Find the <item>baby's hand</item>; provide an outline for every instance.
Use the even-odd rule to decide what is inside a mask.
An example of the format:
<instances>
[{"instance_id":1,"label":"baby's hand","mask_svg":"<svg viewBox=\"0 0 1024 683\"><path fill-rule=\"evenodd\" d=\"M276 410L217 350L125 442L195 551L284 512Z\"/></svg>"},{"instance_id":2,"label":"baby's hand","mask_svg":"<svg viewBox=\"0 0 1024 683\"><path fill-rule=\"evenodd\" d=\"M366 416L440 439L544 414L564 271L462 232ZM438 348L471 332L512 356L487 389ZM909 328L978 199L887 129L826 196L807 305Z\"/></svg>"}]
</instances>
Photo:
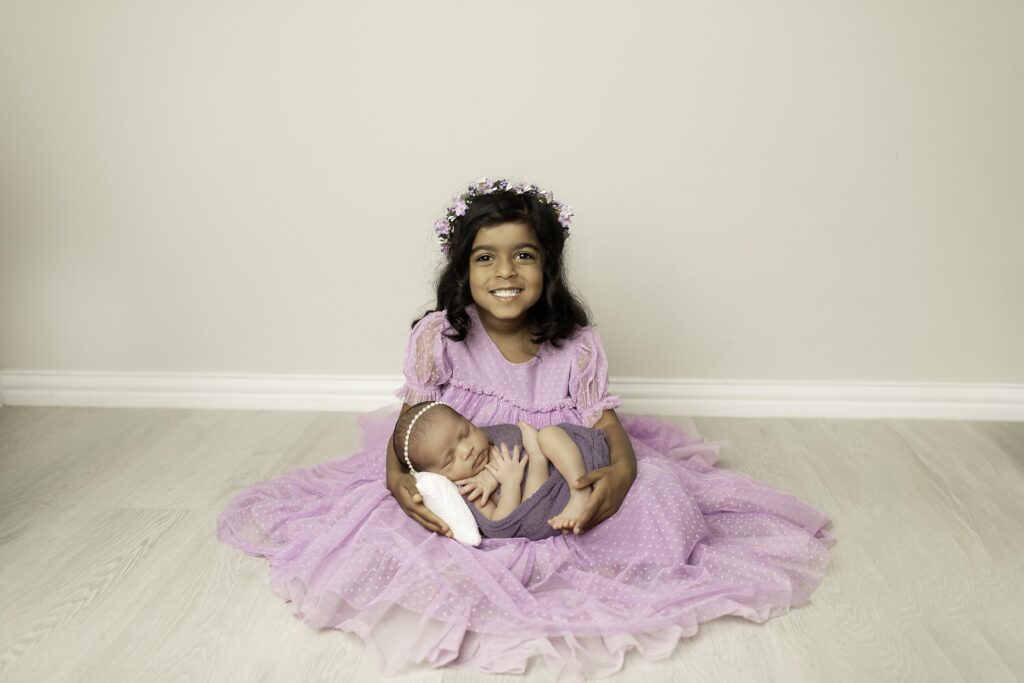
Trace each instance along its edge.
<instances>
[{"instance_id":1,"label":"baby's hand","mask_svg":"<svg viewBox=\"0 0 1024 683\"><path fill-rule=\"evenodd\" d=\"M510 453L507 444L502 443L500 447L492 447L490 461L484 468L491 473L503 487L517 487L521 484L528 459L521 457L520 449L517 444Z\"/></svg>"},{"instance_id":2,"label":"baby's hand","mask_svg":"<svg viewBox=\"0 0 1024 683\"><path fill-rule=\"evenodd\" d=\"M455 482L460 488L460 493L464 496L471 502L477 499L477 504L481 506L485 505L497 487L498 482L492 474L484 470L470 478L459 480Z\"/></svg>"}]
</instances>

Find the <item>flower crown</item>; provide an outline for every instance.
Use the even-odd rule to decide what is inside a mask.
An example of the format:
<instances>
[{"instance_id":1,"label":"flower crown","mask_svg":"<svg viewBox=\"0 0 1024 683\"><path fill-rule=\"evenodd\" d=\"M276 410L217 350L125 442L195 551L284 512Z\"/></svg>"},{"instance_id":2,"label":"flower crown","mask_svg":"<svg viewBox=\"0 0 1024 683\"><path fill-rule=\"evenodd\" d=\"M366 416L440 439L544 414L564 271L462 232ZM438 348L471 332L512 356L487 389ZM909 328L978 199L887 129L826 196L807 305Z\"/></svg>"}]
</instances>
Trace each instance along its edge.
<instances>
[{"instance_id":1,"label":"flower crown","mask_svg":"<svg viewBox=\"0 0 1024 683\"><path fill-rule=\"evenodd\" d=\"M573 214L570 206L554 200L553 194L535 185L522 183L513 183L505 179L492 179L484 177L469 185L466 190L454 197L448 206L444 217L435 222L435 230L443 253L448 254L455 221L466 213L468 205L475 197L500 192L512 192L516 194L531 194L542 203L549 205L556 213L564 235L568 236Z\"/></svg>"}]
</instances>

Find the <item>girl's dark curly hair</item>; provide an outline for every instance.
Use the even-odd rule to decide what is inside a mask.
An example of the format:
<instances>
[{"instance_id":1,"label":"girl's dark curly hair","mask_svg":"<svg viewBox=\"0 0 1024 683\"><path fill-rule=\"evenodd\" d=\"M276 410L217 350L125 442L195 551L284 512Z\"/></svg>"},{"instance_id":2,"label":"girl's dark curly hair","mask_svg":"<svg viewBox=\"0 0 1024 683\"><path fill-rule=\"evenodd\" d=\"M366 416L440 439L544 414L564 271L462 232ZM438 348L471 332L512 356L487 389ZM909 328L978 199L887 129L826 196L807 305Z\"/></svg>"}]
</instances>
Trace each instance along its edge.
<instances>
[{"instance_id":1,"label":"girl's dark curly hair","mask_svg":"<svg viewBox=\"0 0 1024 683\"><path fill-rule=\"evenodd\" d=\"M529 312L531 325L536 332L532 339L533 343L551 342L555 347L578 328L589 325L589 315L583 302L573 293L564 276L563 252L566 236L554 210L530 191L520 194L508 190L474 197L468 204L466 213L454 222L447 260L436 282L436 306L426 313L444 310L451 329L445 335L455 341L463 341L468 334L469 318L466 307L473 303L469 282L470 253L475 236L480 229L508 222L523 222L532 227L538 238L544 257L544 280L542 295ZM414 327L427 313L412 322Z\"/></svg>"}]
</instances>

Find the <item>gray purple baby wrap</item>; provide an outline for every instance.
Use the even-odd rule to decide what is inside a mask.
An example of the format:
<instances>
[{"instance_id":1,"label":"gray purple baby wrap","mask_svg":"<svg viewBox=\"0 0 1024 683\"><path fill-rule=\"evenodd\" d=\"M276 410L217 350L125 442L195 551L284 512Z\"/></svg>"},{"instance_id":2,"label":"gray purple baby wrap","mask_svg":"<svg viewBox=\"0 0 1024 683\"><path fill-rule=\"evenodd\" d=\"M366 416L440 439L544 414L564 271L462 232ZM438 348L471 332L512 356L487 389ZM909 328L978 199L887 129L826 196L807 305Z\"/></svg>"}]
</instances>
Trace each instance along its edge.
<instances>
[{"instance_id":1,"label":"gray purple baby wrap","mask_svg":"<svg viewBox=\"0 0 1024 683\"><path fill-rule=\"evenodd\" d=\"M489 520L471 502L469 506L484 538L500 538L523 537L536 541L562 533L550 527L547 521L562 511L569 499L569 486L560 473L549 462L549 477L540 488L518 506L511 514L500 520ZM599 430L572 424L558 424L564 429L580 450L586 472L611 464L605 434ZM521 433L517 425L502 424L482 427L492 444L506 443L511 449L514 445L522 445Z\"/></svg>"}]
</instances>

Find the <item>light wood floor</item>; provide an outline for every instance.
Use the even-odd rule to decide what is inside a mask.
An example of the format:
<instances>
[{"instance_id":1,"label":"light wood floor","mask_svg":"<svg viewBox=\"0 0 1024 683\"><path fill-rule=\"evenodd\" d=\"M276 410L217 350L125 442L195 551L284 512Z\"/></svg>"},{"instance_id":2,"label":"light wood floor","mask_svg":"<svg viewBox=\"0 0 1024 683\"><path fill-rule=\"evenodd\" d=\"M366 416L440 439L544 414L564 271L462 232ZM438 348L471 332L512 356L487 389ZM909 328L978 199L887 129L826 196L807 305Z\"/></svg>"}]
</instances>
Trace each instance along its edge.
<instances>
[{"instance_id":1,"label":"light wood floor","mask_svg":"<svg viewBox=\"0 0 1024 683\"><path fill-rule=\"evenodd\" d=\"M380 678L357 637L336 631L314 632L291 616L290 608L265 584L266 563L216 542L215 519L232 494L249 483L352 452L360 441L354 414L339 413L2 407L0 420L0 681L372 681ZM694 425L709 439L730 441L720 463L789 491L831 514L836 538L830 573L809 604L761 625L729 617L703 625L698 636L682 643L671 659L650 663L632 653L616 681L1024 681L1024 423L678 418ZM396 681L550 681L544 665L534 664L526 676L484 676L467 670L417 668Z\"/></svg>"}]
</instances>

